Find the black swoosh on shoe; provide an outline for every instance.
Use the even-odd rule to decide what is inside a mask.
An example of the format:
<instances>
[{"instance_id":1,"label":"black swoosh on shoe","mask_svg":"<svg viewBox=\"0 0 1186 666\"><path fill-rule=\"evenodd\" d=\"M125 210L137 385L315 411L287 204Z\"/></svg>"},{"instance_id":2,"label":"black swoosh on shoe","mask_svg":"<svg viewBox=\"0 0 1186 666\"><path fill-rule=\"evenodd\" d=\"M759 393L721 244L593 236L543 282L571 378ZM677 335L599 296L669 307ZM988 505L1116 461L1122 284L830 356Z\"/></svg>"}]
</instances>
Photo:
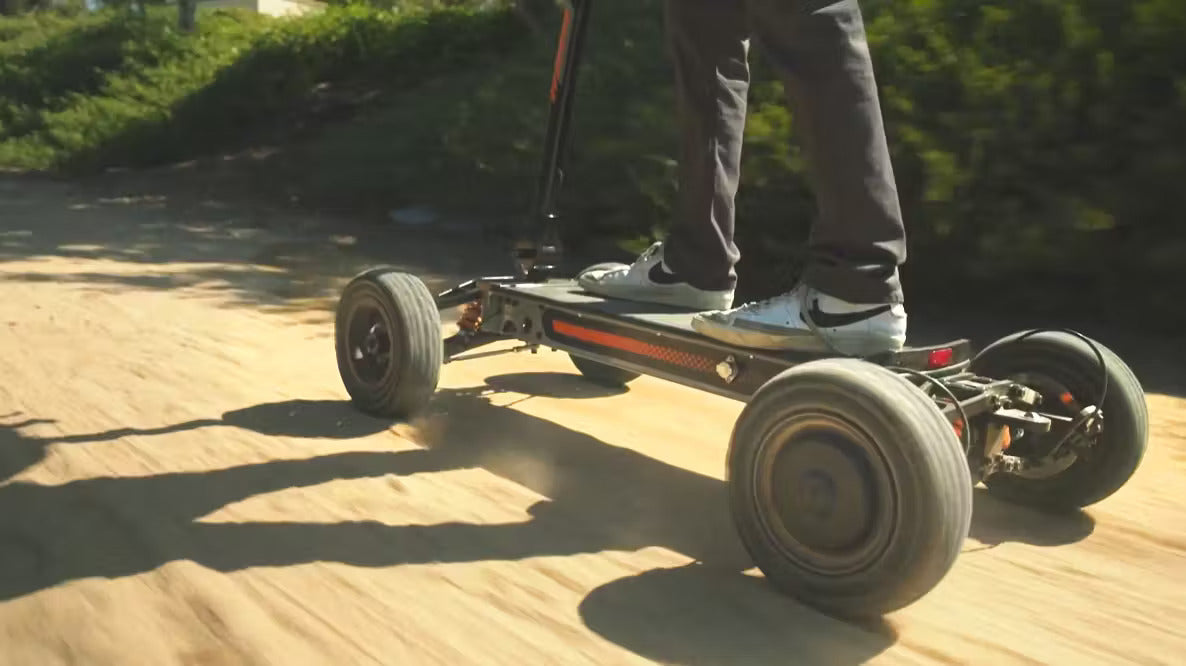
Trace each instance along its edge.
<instances>
[{"instance_id":1,"label":"black swoosh on shoe","mask_svg":"<svg viewBox=\"0 0 1186 666\"><path fill-rule=\"evenodd\" d=\"M682 284L684 281L675 275L664 270L661 262L656 262L648 272L648 279L655 284L666 285Z\"/></svg>"},{"instance_id":2,"label":"black swoosh on shoe","mask_svg":"<svg viewBox=\"0 0 1186 666\"><path fill-rule=\"evenodd\" d=\"M866 310L848 313L829 313L821 310L818 299L814 299L809 313L812 323L821 328L838 328L858 323L872 318L891 310L892 306L887 304ZM801 313L801 318L807 324L807 318Z\"/></svg>"}]
</instances>

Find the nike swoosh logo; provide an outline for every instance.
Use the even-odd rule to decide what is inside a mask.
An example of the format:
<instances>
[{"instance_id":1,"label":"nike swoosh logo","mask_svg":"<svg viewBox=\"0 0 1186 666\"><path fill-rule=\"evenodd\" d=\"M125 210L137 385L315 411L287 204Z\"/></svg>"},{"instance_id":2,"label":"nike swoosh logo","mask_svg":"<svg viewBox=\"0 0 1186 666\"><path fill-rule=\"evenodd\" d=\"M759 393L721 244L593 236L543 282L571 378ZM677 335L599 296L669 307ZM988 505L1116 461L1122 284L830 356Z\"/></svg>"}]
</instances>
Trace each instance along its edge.
<instances>
[{"instance_id":1,"label":"nike swoosh logo","mask_svg":"<svg viewBox=\"0 0 1186 666\"><path fill-rule=\"evenodd\" d=\"M892 306L887 304L866 310L849 313L830 313L820 310L818 299L812 301L812 306L808 313L813 323L822 328L838 328L858 323L877 316L891 310ZM801 312L801 318L807 323L806 317Z\"/></svg>"},{"instance_id":2,"label":"nike swoosh logo","mask_svg":"<svg viewBox=\"0 0 1186 666\"><path fill-rule=\"evenodd\" d=\"M664 270L662 266L662 262L656 262L649 271L648 276L649 280L655 284L668 285L681 284L683 280L674 275Z\"/></svg>"}]
</instances>

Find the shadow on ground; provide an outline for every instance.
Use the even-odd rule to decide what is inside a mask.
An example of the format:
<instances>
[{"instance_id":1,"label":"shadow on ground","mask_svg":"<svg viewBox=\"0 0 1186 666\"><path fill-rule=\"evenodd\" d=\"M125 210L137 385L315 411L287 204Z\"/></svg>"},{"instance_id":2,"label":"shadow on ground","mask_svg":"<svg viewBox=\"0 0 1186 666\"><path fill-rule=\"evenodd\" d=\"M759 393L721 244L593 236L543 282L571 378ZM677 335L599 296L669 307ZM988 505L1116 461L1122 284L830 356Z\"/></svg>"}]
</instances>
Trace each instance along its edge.
<instances>
[{"instance_id":1,"label":"shadow on ground","mask_svg":"<svg viewBox=\"0 0 1186 666\"><path fill-rule=\"evenodd\" d=\"M160 435L202 428L233 427L252 431L263 435L329 439L351 439L380 432L390 427L390 423L358 412L347 402L332 400L297 400L266 403L224 413L221 418L198 419L156 428L123 428L81 435L70 435L49 439L22 436L19 430L35 425L53 422L47 419L8 420L22 415L14 414L0 416L0 482L13 477L44 459L47 447L54 444L89 443L112 441L123 437Z\"/></svg>"},{"instance_id":2,"label":"shadow on ground","mask_svg":"<svg viewBox=\"0 0 1186 666\"><path fill-rule=\"evenodd\" d=\"M50 487L21 481L0 486L0 505L24 509L0 514L0 600L20 597L67 581L90 577L123 577L153 570L165 563L186 558L220 571L330 561L367 567L436 562L470 562L665 547L695 560L695 565L650 571L611 582L587 595L579 610L591 629L637 653L662 661L686 663L783 663L787 654L813 655L813 663L864 663L896 640L889 626L858 627L827 618L769 589L760 578L744 574L752 565L734 535L722 482L604 442L555 423L491 404L489 386L440 392L423 432L423 449L404 452L355 452L245 465L213 471L124 478L92 478ZM200 523L197 518L252 495L333 481L419 474L478 467L551 498L534 505L526 522L493 525L452 522L422 526L400 526L368 521L335 523ZM44 441L19 434L29 421L10 423L0 433L0 460L18 459L51 444L108 441L129 434L149 435L187 429L234 426L263 433L302 437L355 437L390 425L367 417L341 429L336 425L350 409L337 401L295 401L254 406L211 419L146 430L124 429ZM1091 523L1015 512L978 493L974 536L989 543L1010 540L1046 545L1076 541L1091 532ZM522 388L541 377L504 376L491 382ZM553 394L583 397L560 380Z\"/></svg>"}]
</instances>

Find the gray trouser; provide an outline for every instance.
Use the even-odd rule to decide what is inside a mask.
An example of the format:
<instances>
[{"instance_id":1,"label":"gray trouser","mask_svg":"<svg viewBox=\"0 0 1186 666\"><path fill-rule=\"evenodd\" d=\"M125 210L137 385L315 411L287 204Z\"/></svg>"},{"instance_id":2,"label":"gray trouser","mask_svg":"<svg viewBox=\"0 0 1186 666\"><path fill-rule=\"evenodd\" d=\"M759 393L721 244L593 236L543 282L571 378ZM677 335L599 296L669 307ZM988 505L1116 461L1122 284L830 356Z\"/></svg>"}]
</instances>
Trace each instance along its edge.
<instances>
[{"instance_id":1,"label":"gray trouser","mask_svg":"<svg viewBox=\"0 0 1186 666\"><path fill-rule=\"evenodd\" d=\"M736 284L735 266L740 256L733 239L735 209L749 81L748 48L751 34L781 79L793 110L795 131L809 160L818 214L811 233L808 263L802 281L833 296L857 303L899 302L903 298L897 269L906 259L905 234L863 22L857 0L666 0L669 45L676 75L676 91L682 140L679 164L679 193L664 256L669 267L694 286L704 289L730 288Z\"/></svg>"}]
</instances>

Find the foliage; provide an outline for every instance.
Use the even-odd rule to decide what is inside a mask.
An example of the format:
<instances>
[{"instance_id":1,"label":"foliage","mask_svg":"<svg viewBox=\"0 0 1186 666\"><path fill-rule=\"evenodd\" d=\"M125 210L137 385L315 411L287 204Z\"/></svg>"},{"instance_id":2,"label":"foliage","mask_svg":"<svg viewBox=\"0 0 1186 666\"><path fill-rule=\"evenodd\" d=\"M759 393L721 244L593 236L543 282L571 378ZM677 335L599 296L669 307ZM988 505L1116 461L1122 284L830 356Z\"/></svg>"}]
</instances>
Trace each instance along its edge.
<instances>
[{"instance_id":1,"label":"foliage","mask_svg":"<svg viewBox=\"0 0 1186 666\"><path fill-rule=\"evenodd\" d=\"M1152 308L1164 322L1186 323L1174 286L1186 276L1186 70L1186 4L1178 0L1029 0L865 0L866 20L912 248L905 275L910 293L974 293L986 307L993 294L1095 310L1106 317L1130 308ZM272 172L316 203L389 206L425 202L490 219L511 219L527 212L543 134L554 37L530 40L507 0L392 0L393 11L347 3L315 18L279 22L224 11L201 19L197 36L179 36L159 17L135 24L114 15L49 20L19 29L0 19L0 165L76 169L166 162L245 142L265 121L306 104L319 86L363 84L386 90L385 102L287 147ZM572 148L562 203L572 241L597 235L639 240L664 233L675 189L675 133L670 70L662 37L661 0L596 5L579 89ZM813 213L811 191L781 86L756 49L742 184L738 200L743 283L752 291L773 290L791 280Z\"/></svg>"},{"instance_id":2,"label":"foliage","mask_svg":"<svg viewBox=\"0 0 1186 666\"><path fill-rule=\"evenodd\" d=\"M1025 3L913 0L878 13L869 26L902 179L909 189L906 201L918 248L949 258L943 268L991 281L1015 273L1029 280L1058 274L1101 303L1123 301L1125 291L1147 290L1160 307L1181 311L1179 301L1167 286L1186 274L1186 200L1179 185L1186 172L1186 75L1186 5L1178 0L1140 0L1126 4L1101 0L1035 0Z\"/></svg>"},{"instance_id":3,"label":"foliage","mask_svg":"<svg viewBox=\"0 0 1186 666\"><path fill-rule=\"evenodd\" d=\"M1175 0L1144 0L1130 4L1093 0L1038 0L1024 4L960 0L913 0L867 4L867 24L912 247L905 277L912 293L1003 301L1047 307L1051 299L1096 311L1126 304L1153 305L1164 320L1186 318L1172 286L1186 274L1186 198L1178 184L1186 175L1186 48L1186 5ZM302 163L348 164L352 156L376 174L367 184L350 186L351 171L319 178L307 184L307 192L330 202L358 193L395 202L431 199L473 213L519 216L527 209L544 126L551 39L514 56L398 97L387 109L352 124L335 127L296 152ZM571 235L635 237L663 233L675 190L675 132L669 70L662 44L659 1L641 0L626 6L601 6L595 11L578 99L571 161L563 201ZM815 208L782 88L755 49L742 185L738 200L743 283L753 292L786 286L793 278Z\"/></svg>"},{"instance_id":4,"label":"foliage","mask_svg":"<svg viewBox=\"0 0 1186 666\"><path fill-rule=\"evenodd\" d=\"M169 11L153 11L142 21L111 11L81 18L67 28L53 26L42 29L43 39L30 46L26 35L0 61L0 164L33 169L83 170L112 165L143 165L184 158L234 144L290 109L297 108L325 84L374 83L397 88L442 73L465 62L486 57L512 42L518 26L506 13L481 13L464 7L428 11L415 9L386 11L354 4L300 20L272 19L246 12L218 10L203 16L194 35L180 34Z\"/></svg>"}]
</instances>

